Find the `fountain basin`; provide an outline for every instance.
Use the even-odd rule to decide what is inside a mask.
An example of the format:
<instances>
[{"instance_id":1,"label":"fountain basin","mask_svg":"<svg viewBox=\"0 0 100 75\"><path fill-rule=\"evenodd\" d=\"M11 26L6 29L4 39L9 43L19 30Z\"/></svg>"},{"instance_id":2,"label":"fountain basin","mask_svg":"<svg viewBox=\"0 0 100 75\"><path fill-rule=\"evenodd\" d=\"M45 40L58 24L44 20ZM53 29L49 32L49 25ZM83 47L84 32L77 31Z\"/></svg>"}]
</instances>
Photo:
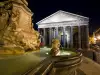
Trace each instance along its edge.
<instances>
[{"instance_id":1,"label":"fountain basin","mask_svg":"<svg viewBox=\"0 0 100 75\"><path fill-rule=\"evenodd\" d=\"M49 48L44 47L46 48L42 48L40 49L41 57L43 57L41 56L45 57L43 61L32 71L31 71L29 75L31 74L36 75L76 75L76 70L81 63L82 61L82 57L81 59L82 55L80 52L67 51L61 50L61 51L57 56L53 56L49 55L51 49Z\"/></svg>"},{"instance_id":2,"label":"fountain basin","mask_svg":"<svg viewBox=\"0 0 100 75\"><path fill-rule=\"evenodd\" d=\"M78 52L65 51L60 53L63 53L60 55L54 56L52 57L57 59L58 60L54 62L53 68L50 74L51 75L75 75L76 74L76 70L81 63L82 61L82 57L81 59L82 55L82 54Z\"/></svg>"}]
</instances>

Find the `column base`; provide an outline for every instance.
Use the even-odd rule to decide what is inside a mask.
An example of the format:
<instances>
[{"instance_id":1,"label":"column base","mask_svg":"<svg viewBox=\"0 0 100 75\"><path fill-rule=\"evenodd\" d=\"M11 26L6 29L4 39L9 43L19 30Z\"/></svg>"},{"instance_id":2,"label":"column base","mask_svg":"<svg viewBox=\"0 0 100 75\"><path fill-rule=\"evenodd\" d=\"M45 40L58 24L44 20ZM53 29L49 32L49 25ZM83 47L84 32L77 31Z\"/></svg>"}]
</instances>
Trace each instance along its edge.
<instances>
[{"instance_id":1,"label":"column base","mask_svg":"<svg viewBox=\"0 0 100 75\"><path fill-rule=\"evenodd\" d=\"M78 48L78 50L84 50L82 48Z\"/></svg>"},{"instance_id":2,"label":"column base","mask_svg":"<svg viewBox=\"0 0 100 75\"><path fill-rule=\"evenodd\" d=\"M92 49L88 48L83 48L84 51L90 51Z\"/></svg>"}]
</instances>

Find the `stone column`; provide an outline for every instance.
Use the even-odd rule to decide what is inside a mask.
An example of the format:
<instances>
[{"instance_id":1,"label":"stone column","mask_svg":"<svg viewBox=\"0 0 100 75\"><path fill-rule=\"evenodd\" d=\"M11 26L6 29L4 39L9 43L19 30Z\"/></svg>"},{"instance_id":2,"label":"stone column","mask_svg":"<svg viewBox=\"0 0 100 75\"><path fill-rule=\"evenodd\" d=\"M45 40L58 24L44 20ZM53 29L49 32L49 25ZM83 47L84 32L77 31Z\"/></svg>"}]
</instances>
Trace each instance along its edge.
<instances>
[{"instance_id":1,"label":"stone column","mask_svg":"<svg viewBox=\"0 0 100 75\"><path fill-rule=\"evenodd\" d=\"M71 34L70 38L71 44L71 48L73 48L73 26L71 26Z\"/></svg>"},{"instance_id":2,"label":"stone column","mask_svg":"<svg viewBox=\"0 0 100 75\"><path fill-rule=\"evenodd\" d=\"M55 36L58 40L58 27L56 27L56 31Z\"/></svg>"},{"instance_id":3,"label":"stone column","mask_svg":"<svg viewBox=\"0 0 100 75\"><path fill-rule=\"evenodd\" d=\"M51 43L53 38L54 38L54 34L53 27L51 29Z\"/></svg>"},{"instance_id":4,"label":"stone column","mask_svg":"<svg viewBox=\"0 0 100 75\"><path fill-rule=\"evenodd\" d=\"M78 28L78 42L79 46L78 46L80 50L81 48L81 30L79 25Z\"/></svg>"},{"instance_id":5,"label":"stone column","mask_svg":"<svg viewBox=\"0 0 100 75\"><path fill-rule=\"evenodd\" d=\"M54 37L54 29L52 27L51 32L52 40Z\"/></svg>"},{"instance_id":6,"label":"stone column","mask_svg":"<svg viewBox=\"0 0 100 75\"><path fill-rule=\"evenodd\" d=\"M51 31L52 28L49 28L49 45L51 45L52 37L52 33L51 35L52 31L51 33L52 29Z\"/></svg>"},{"instance_id":7,"label":"stone column","mask_svg":"<svg viewBox=\"0 0 100 75\"><path fill-rule=\"evenodd\" d=\"M87 24L86 29L86 39L87 43L86 41L87 49L89 49L89 29Z\"/></svg>"},{"instance_id":8,"label":"stone column","mask_svg":"<svg viewBox=\"0 0 100 75\"><path fill-rule=\"evenodd\" d=\"M43 29L43 38L44 36L43 41L44 45L46 45L46 31L44 27Z\"/></svg>"},{"instance_id":9,"label":"stone column","mask_svg":"<svg viewBox=\"0 0 100 75\"><path fill-rule=\"evenodd\" d=\"M64 48L65 46L65 42L66 44L65 37L65 27L63 27L63 37L64 35L63 40Z\"/></svg>"},{"instance_id":10,"label":"stone column","mask_svg":"<svg viewBox=\"0 0 100 75\"><path fill-rule=\"evenodd\" d=\"M56 33L56 30L54 26L53 34L53 38L56 38L56 34L55 36Z\"/></svg>"}]
</instances>

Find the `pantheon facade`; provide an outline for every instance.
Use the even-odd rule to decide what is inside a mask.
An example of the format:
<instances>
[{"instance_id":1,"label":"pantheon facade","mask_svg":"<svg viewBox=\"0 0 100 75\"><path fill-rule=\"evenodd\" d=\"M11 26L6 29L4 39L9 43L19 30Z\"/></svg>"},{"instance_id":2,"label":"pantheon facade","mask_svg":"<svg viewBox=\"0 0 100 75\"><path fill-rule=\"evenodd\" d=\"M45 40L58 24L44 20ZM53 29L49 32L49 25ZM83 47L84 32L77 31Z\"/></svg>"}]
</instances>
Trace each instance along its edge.
<instances>
[{"instance_id":1,"label":"pantheon facade","mask_svg":"<svg viewBox=\"0 0 100 75\"><path fill-rule=\"evenodd\" d=\"M81 48L81 49L85 48L89 48L89 39L88 41L89 35L89 29L88 24L89 26L89 19L90 18L79 15L71 13L64 11L60 10L51 15L47 17L36 23L38 26L38 30L41 36L41 43L42 43L47 46L51 46L52 40L52 39L56 38L60 40L61 44L62 47L71 48Z\"/></svg>"}]
</instances>

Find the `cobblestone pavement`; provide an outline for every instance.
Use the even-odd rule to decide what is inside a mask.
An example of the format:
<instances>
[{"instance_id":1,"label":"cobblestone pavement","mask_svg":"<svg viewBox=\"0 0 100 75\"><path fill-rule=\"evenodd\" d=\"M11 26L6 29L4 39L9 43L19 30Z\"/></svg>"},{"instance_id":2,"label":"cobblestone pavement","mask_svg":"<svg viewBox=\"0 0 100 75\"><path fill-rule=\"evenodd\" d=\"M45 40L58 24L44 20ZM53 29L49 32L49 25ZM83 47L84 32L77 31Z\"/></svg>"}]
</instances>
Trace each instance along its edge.
<instances>
[{"instance_id":1,"label":"cobblestone pavement","mask_svg":"<svg viewBox=\"0 0 100 75\"><path fill-rule=\"evenodd\" d=\"M81 70L87 75L100 75L100 65L97 63L86 57L83 57L83 61L79 68Z\"/></svg>"}]
</instances>

